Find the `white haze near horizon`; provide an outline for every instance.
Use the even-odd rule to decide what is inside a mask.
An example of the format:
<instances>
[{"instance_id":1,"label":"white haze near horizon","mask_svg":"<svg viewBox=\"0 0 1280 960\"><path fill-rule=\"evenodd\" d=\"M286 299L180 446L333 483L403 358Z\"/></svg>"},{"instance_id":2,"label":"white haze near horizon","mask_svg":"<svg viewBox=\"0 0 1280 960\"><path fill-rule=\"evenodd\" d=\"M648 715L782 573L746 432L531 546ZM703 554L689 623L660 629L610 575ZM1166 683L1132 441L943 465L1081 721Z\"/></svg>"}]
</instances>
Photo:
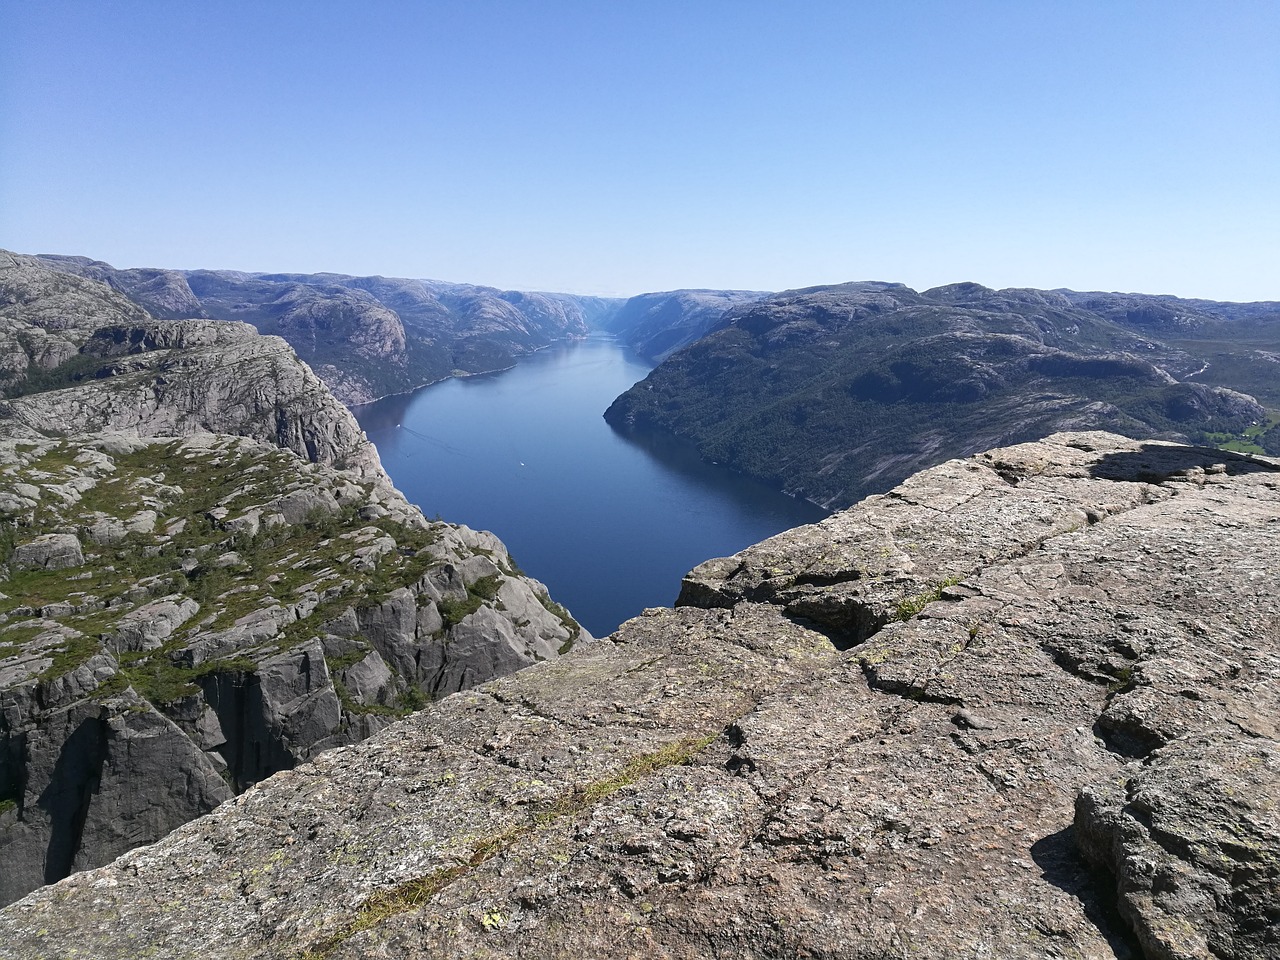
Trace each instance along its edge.
<instances>
[{"instance_id":1,"label":"white haze near horizon","mask_svg":"<svg viewBox=\"0 0 1280 960\"><path fill-rule=\"evenodd\" d=\"M859 279L899 281L918 289L969 279L986 285L1136 291L1225 300L1279 300L1280 142L1280 5L1269 2L1004 3L1000 0L778 4L746 0L643 4L457 2L370 5L356 14L335 0L272 6L235 0L202 6L127 0L109 4L8 5L0 45L0 246L30 253L84 254L117 265L441 278L506 288L624 296L686 287L777 290Z\"/></svg>"}]
</instances>

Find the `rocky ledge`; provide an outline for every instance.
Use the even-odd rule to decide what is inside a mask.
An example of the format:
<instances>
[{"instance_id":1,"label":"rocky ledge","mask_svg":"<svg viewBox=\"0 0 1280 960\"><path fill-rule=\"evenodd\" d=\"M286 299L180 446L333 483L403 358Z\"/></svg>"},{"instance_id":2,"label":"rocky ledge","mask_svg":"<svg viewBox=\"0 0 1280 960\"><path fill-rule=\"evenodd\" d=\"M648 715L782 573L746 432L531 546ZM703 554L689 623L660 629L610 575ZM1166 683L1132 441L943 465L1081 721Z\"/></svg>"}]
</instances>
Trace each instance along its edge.
<instances>
[{"instance_id":1,"label":"rocky ledge","mask_svg":"<svg viewBox=\"0 0 1280 960\"><path fill-rule=\"evenodd\" d=\"M444 699L370 739L275 776L156 844L37 892L0 913L0 957L163 957L927 957L1252 958L1280 956L1280 743L1280 607L1273 561L1280 544L1280 464L1258 458L1091 433L1062 435L945 464L812 527L800 528L692 572L677 610L649 610L609 641Z\"/></svg>"}]
</instances>

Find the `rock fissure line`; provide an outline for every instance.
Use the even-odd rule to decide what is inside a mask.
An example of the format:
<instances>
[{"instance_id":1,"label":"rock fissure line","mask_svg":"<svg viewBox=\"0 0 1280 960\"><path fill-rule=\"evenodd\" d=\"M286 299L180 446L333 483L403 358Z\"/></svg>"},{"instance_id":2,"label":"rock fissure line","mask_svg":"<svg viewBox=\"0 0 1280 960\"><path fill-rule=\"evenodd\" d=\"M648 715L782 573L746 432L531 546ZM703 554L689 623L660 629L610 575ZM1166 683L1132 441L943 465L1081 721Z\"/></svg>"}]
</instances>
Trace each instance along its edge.
<instances>
[{"instance_id":1,"label":"rock fissure line","mask_svg":"<svg viewBox=\"0 0 1280 960\"><path fill-rule=\"evenodd\" d=\"M351 920L336 931L298 954L298 960L321 960L341 944L358 934L374 928L391 917L420 907L482 865L509 850L519 843L560 820L577 816L626 787L667 767L688 763L721 735L714 734L670 743L652 752L635 758L607 777L579 790L570 791L546 809L534 814L528 822L514 825L473 845L465 862L441 868L375 893L362 903Z\"/></svg>"}]
</instances>

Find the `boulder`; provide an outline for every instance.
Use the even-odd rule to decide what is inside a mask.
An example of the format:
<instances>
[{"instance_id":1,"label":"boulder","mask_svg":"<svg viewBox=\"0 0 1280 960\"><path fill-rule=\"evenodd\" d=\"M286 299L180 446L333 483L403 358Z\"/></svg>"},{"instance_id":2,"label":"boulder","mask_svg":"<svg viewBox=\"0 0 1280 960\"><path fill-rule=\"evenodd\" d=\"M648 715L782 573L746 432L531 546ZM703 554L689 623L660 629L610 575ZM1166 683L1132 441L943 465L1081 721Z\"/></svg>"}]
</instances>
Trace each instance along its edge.
<instances>
[{"instance_id":1,"label":"boulder","mask_svg":"<svg viewBox=\"0 0 1280 960\"><path fill-rule=\"evenodd\" d=\"M84 564L84 555L80 542L76 536L71 534L47 534L16 546L11 557L11 563L16 569L39 570L53 570L77 568Z\"/></svg>"}]
</instances>

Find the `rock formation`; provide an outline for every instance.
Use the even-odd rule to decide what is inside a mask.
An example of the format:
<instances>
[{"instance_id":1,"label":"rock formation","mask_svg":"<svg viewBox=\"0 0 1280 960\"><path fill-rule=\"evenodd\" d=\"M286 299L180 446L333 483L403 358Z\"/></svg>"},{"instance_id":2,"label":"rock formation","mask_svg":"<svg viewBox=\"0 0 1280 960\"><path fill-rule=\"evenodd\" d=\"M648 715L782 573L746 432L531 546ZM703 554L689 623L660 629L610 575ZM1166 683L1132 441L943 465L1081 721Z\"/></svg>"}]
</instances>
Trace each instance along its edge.
<instances>
[{"instance_id":1,"label":"rock formation","mask_svg":"<svg viewBox=\"0 0 1280 960\"><path fill-rule=\"evenodd\" d=\"M677 610L648 610L607 641L437 702L388 730L273 777L156 844L41 890L0 912L0 956L24 960L82 955L226 958L503 957L1147 958L1280 958L1280 647L1280 595L1273 561L1280 544L1280 462L1203 449L1077 432L946 463L812 527L797 528L689 574Z\"/></svg>"},{"instance_id":2,"label":"rock formation","mask_svg":"<svg viewBox=\"0 0 1280 960\"><path fill-rule=\"evenodd\" d=\"M429 522L394 489L352 416L279 338L258 336L247 324L212 321L156 321L99 283L54 272L31 258L13 257L0 266L0 318L8 335L8 397L0 406L0 903L158 838L258 781L335 746L361 740L431 699L561 654L588 637L538 582L521 575L497 537L442 522Z\"/></svg>"}]
</instances>

